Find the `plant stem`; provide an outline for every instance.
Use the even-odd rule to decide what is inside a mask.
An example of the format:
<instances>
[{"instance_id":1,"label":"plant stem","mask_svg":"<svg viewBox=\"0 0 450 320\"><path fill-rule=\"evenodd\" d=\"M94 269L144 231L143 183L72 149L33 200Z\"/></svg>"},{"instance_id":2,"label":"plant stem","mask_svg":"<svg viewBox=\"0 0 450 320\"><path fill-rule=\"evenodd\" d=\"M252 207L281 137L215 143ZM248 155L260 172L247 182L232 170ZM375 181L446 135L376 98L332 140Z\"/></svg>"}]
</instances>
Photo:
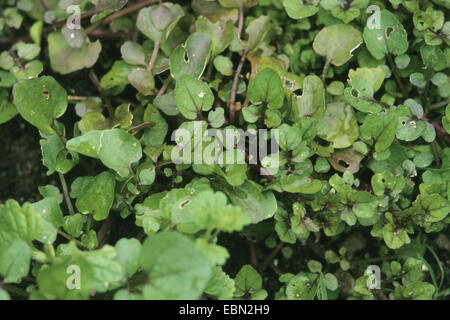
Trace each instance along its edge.
<instances>
[{"instance_id":1,"label":"plant stem","mask_svg":"<svg viewBox=\"0 0 450 320\"><path fill-rule=\"evenodd\" d=\"M257 268L258 262L257 263L257 258L255 250L255 247L253 243L251 242L249 242L249 247L250 257L251 265L255 268Z\"/></svg>"},{"instance_id":2,"label":"plant stem","mask_svg":"<svg viewBox=\"0 0 450 320\"><path fill-rule=\"evenodd\" d=\"M325 79L326 74L331 62L332 61L327 58L324 66L323 69L321 77L322 81L325 87L325 84L326 86Z\"/></svg>"},{"instance_id":3,"label":"plant stem","mask_svg":"<svg viewBox=\"0 0 450 320\"><path fill-rule=\"evenodd\" d=\"M92 223L93 219L93 214L89 214L88 219L86 225L85 232L88 233L91 228Z\"/></svg>"},{"instance_id":4,"label":"plant stem","mask_svg":"<svg viewBox=\"0 0 450 320\"><path fill-rule=\"evenodd\" d=\"M26 298L30 295L24 290L12 284L6 283L0 283L0 288L4 289L4 290L21 297Z\"/></svg>"},{"instance_id":5,"label":"plant stem","mask_svg":"<svg viewBox=\"0 0 450 320\"><path fill-rule=\"evenodd\" d=\"M404 99L407 99L408 97L406 90L398 74L396 66L392 58L392 55L389 53L387 53L387 58L391 68L391 72L392 72L397 83L402 93Z\"/></svg>"},{"instance_id":6,"label":"plant stem","mask_svg":"<svg viewBox=\"0 0 450 320\"><path fill-rule=\"evenodd\" d=\"M153 122L144 122L131 128L127 130L128 132L129 133L133 131L138 131L144 128L153 126L156 124Z\"/></svg>"},{"instance_id":7,"label":"plant stem","mask_svg":"<svg viewBox=\"0 0 450 320\"><path fill-rule=\"evenodd\" d=\"M218 235L221 231L220 229L216 229L215 232L210 236L212 237L210 237L208 242L211 243Z\"/></svg>"},{"instance_id":8,"label":"plant stem","mask_svg":"<svg viewBox=\"0 0 450 320\"><path fill-rule=\"evenodd\" d=\"M242 3L240 3L239 6L239 12L238 29L238 35L239 39L241 39L241 35L243 30L244 22L244 9Z\"/></svg>"},{"instance_id":9,"label":"plant stem","mask_svg":"<svg viewBox=\"0 0 450 320\"><path fill-rule=\"evenodd\" d=\"M389 300L388 298L384 293L384 292L378 289L374 291L380 300Z\"/></svg>"},{"instance_id":10,"label":"plant stem","mask_svg":"<svg viewBox=\"0 0 450 320\"><path fill-rule=\"evenodd\" d=\"M167 165L169 165L173 163L172 160L164 160L157 162L155 165L157 168L160 167Z\"/></svg>"},{"instance_id":11,"label":"plant stem","mask_svg":"<svg viewBox=\"0 0 450 320\"><path fill-rule=\"evenodd\" d=\"M106 243L107 237L112 225L113 225L113 218L114 216L110 214L109 216L102 225L97 234L98 240L98 244L99 248L104 247L102 246Z\"/></svg>"},{"instance_id":12,"label":"plant stem","mask_svg":"<svg viewBox=\"0 0 450 320\"><path fill-rule=\"evenodd\" d=\"M245 61L247 56L248 50L249 49L245 48L242 55L241 59L237 68L234 76L231 90L230 101L230 111L229 109L230 117L230 122L234 123L235 119L235 106L236 94L239 78L242 71L243 65ZM238 32L238 37L240 40L244 24L244 10L241 2L239 5L239 9Z\"/></svg>"},{"instance_id":13,"label":"plant stem","mask_svg":"<svg viewBox=\"0 0 450 320\"><path fill-rule=\"evenodd\" d=\"M263 262L260 267L260 271L264 270L272 261L278 253L282 248L284 244L281 240L278 244L266 258Z\"/></svg>"},{"instance_id":14,"label":"plant stem","mask_svg":"<svg viewBox=\"0 0 450 320\"><path fill-rule=\"evenodd\" d=\"M431 120L425 116L421 118L418 120L422 120L430 123L435 128L437 135L441 135L443 137L447 140L449 140L450 137L444 128L442 127L437 123Z\"/></svg>"},{"instance_id":15,"label":"plant stem","mask_svg":"<svg viewBox=\"0 0 450 320\"><path fill-rule=\"evenodd\" d=\"M42 0L40 1L45 10L46 11L50 11L51 9L47 1L48 0Z\"/></svg>"},{"instance_id":16,"label":"plant stem","mask_svg":"<svg viewBox=\"0 0 450 320\"><path fill-rule=\"evenodd\" d=\"M94 25L87 29L87 34L89 34L95 30L99 26L103 26L107 25L113 21L122 17L126 15L130 14L147 6L154 3L159 2L159 0L147 0L135 4L130 6L115 13L109 16L103 20Z\"/></svg>"},{"instance_id":17,"label":"plant stem","mask_svg":"<svg viewBox=\"0 0 450 320\"><path fill-rule=\"evenodd\" d=\"M83 248L87 249L87 246L83 244L83 243L69 235L61 230L58 229L57 233L63 237L70 241L73 241L78 245Z\"/></svg>"},{"instance_id":18,"label":"plant stem","mask_svg":"<svg viewBox=\"0 0 450 320\"><path fill-rule=\"evenodd\" d=\"M56 125L52 124L51 127L55 132L61 139L64 143L64 145L68 141L64 134L59 129Z\"/></svg>"},{"instance_id":19,"label":"plant stem","mask_svg":"<svg viewBox=\"0 0 450 320\"><path fill-rule=\"evenodd\" d=\"M87 97L81 96L76 96L68 95L67 98L68 100L75 101L83 101L87 99Z\"/></svg>"},{"instance_id":20,"label":"plant stem","mask_svg":"<svg viewBox=\"0 0 450 320\"><path fill-rule=\"evenodd\" d=\"M65 178L63 174L58 172L58 174L63 190L63 192L65 200L69 213L70 216L74 215L74 209L70 199L67 184Z\"/></svg>"},{"instance_id":21,"label":"plant stem","mask_svg":"<svg viewBox=\"0 0 450 320\"><path fill-rule=\"evenodd\" d=\"M206 81L209 82L211 78L213 69L213 62L214 58L211 54L211 56L209 60L206 76Z\"/></svg>"},{"instance_id":22,"label":"plant stem","mask_svg":"<svg viewBox=\"0 0 450 320\"><path fill-rule=\"evenodd\" d=\"M17 56L12 48L9 51L10 55L14 58L13 59L17 65L18 65L21 70L25 69L24 68L20 60Z\"/></svg>"},{"instance_id":23,"label":"plant stem","mask_svg":"<svg viewBox=\"0 0 450 320\"><path fill-rule=\"evenodd\" d=\"M425 112L426 114L428 110L428 98L429 90L431 79L431 69L429 68L427 68L427 79L426 86L425 86L423 94L424 98L423 108Z\"/></svg>"},{"instance_id":24,"label":"plant stem","mask_svg":"<svg viewBox=\"0 0 450 320\"><path fill-rule=\"evenodd\" d=\"M93 70L91 69L89 73L89 76L92 82L101 96L105 103L106 108L111 119L115 118L114 117L114 113L112 107L111 102L108 96L102 87L101 88L100 82L97 76Z\"/></svg>"},{"instance_id":25,"label":"plant stem","mask_svg":"<svg viewBox=\"0 0 450 320\"><path fill-rule=\"evenodd\" d=\"M450 99L447 99L447 100L431 105L428 107L428 110L433 110L438 109L444 106L445 106L450 103Z\"/></svg>"},{"instance_id":26,"label":"plant stem","mask_svg":"<svg viewBox=\"0 0 450 320\"><path fill-rule=\"evenodd\" d=\"M159 91L158 90L157 97L164 95L166 91L172 80L172 76L170 75L169 75L165 82L163 84Z\"/></svg>"},{"instance_id":27,"label":"plant stem","mask_svg":"<svg viewBox=\"0 0 450 320\"><path fill-rule=\"evenodd\" d=\"M151 72L154 66L159 50L160 45L160 41L158 39L154 44L154 46L151 57L149 64L146 71Z\"/></svg>"},{"instance_id":28,"label":"plant stem","mask_svg":"<svg viewBox=\"0 0 450 320\"><path fill-rule=\"evenodd\" d=\"M441 164L437 148L437 145L435 139L431 144L432 148L435 161L438 168L442 167L441 166Z\"/></svg>"},{"instance_id":29,"label":"plant stem","mask_svg":"<svg viewBox=\"0 0 450 320\"><path fill-rule=\"evenodd\" d=\"M112 39L114 40L126 38L126 33L122 32L114 32L106 30L98 29L94 29L90 34L90 36L95 38Z\"/></svg>"},{"instance_id":30,"label":"plant stem","mask_svg":"<svg viewBox=\"0 0 450 320\"><path fill-rule=\"evenodd\" d=\"M243 65L247 57L248 50L246 47L243 52L241 59L235 73L232 85L230 99L230 122L234 123L235 119L235 109L236 93L238 85L239 78L242 71Z\"/></svg>"},{"instance_id":31,"label":"plant stem","mask_svg":"<svg viewBox=\"0 0 450 320\"><path fill-rule=\"evenodd\" d=\"M389 108L390 106L389 104L379 101L373 98L367 97L358 97L362 100L363 100L377 104L382 106L386 108Z\"/></svg>"}]
</instances>

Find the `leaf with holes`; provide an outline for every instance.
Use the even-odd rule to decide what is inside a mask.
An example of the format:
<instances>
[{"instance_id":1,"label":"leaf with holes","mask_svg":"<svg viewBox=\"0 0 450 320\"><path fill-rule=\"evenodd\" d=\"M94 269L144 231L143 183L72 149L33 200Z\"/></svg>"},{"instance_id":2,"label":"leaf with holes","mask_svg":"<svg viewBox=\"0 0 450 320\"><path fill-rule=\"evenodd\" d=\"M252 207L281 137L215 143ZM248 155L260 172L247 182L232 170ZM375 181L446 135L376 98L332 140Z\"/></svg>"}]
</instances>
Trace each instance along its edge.
<instances>
[{"instance_id":1,"label":"leaf with holes","mask_svg":"<svg viewBox=\"0 0 450 320\"><path fill-rule=\"evenodd\" d=\"M65 113L67 106L67 94L64 88L53 78L48 76L38 78L21 82L16 84L13 89L14 103L18 111L22 116L26 120L36 127L45 134L50 135L54 133L53 125L53 121L59 118Z\"/></svg>"},{"instance_id":2,"label":"leaf with holes","mask_svg":"<svg viewBox=\"0 0 450 320\"><path fill-rule=\"evenodd\" d=\"M174 79L178 80L185 75L190 75L195 78L199 79L203 73L209 60L211 49L211 41L208 36L199 32L191 34L184 45L179 45L174 51L170 57L170 67L171 73Z\"/></svg>"},{"instance_id":3,"label":"leaf with holes","mask_svg":"<svg viewBox=\"0 0 450 320\"><path fill-rule=\"evenodd\" d=\"M316 36L313 43L313 48L316 53L326 58L326 63L331 63L336 66L340 66L346 63L352 56L353 51L361 45L362 41L362 36L360 31L349 25L341 24L337 24L323 28Z\"/></svg>"},{"instance_id":4,"label":"leaf with holes","mask_svg":"<svg viewBox=\"0 0 450 320\"><path fill-rule=\"evenodd\" d=\"M408 48L407 32L396 16L386 9L380 10L380 24L379 29L375 28L369 28L367 25L364 29L363 35L364 41L370 53L377 59L382 59L386 54L399 55L404 54Z\"/></svg>"}]
</instances>

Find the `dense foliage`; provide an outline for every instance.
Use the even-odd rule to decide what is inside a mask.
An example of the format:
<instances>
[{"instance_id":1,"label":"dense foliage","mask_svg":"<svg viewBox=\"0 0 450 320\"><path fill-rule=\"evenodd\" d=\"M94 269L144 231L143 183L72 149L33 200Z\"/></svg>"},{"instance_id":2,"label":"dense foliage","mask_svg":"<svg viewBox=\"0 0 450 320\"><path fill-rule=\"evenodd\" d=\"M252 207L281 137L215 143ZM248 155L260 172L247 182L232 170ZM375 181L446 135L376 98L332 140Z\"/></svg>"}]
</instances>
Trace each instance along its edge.
<instances>
[{"instance_id":1,"label":"dense foliage","mask_svg":"<svg viewBox=\"0 0 450 320\"><path fill-rule=\"evenodd\" d=\"M450 78L450 29L448 0L194 0L190 1L64 0L0 0L0 124L14 123L33 127L40 140L42 163L54 183L31 186L40 192L40 199L3 199L0 203L0 299L39 299L445 299L449 297L450 231ZM220 133L233 128L263 131L257 146L272 152L252 162L250 147L228 149L222 153L244 161L233 163L192 159L201 152L220 156L216 149L224 143L220 135L198 140L210 128ZM14 143L15 135L5 137ZM176 152L181 144L185 153Z\"/></svg>"}]
</instances>

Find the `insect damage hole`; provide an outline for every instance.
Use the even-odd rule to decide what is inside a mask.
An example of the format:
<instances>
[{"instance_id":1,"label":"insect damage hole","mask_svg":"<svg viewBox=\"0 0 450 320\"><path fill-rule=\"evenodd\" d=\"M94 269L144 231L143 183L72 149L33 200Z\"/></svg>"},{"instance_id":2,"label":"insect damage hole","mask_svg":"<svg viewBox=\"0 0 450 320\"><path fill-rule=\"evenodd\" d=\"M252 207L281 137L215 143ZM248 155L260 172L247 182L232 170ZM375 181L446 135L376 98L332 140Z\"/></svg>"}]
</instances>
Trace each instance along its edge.
<instances>
[{"instance_id":1,"label":"insect damage hole","mask_svg":"<svg viewBox=\"0 0 450 320\"><path fill-rule=\"evenodd\" d=\"M66 160L70 161L74 161L73 155L69 152L67 152L65 157L66 159Z\"/></svg>"},{"instance_id":2,"label":"insect damage hole","mask_svg":"<svg viewBox=\"0 0 450 320\"><path fill-rule=\"evenodd\" d=\"M351 166L344 160L340 159L338 162L339 165L345 168L349 168Z\"/></svg>"},{"instance_id":3,"label":"insect damage hole","mask_svg":"<svg viewBox=\"0 0 450 320\"><path fill-rule=\"evenodd\" d=\"M397 27L395 26L389 26L387 27L386 27L385 31L385 35L386 39L390 39L391 36L393 32L397 30Z\"/></svg>"},{"instance_id":4,"label":"insect damage hole","mask_svg":"<svg viewBox=\"0 0 450 320\"><path fill-rule=\"evenodd\" d=\"M48 100L50 99L50 94L47 90L43 90L45 91L42 91L42 94L45 99Z\"/></svg>"}]
</instances>

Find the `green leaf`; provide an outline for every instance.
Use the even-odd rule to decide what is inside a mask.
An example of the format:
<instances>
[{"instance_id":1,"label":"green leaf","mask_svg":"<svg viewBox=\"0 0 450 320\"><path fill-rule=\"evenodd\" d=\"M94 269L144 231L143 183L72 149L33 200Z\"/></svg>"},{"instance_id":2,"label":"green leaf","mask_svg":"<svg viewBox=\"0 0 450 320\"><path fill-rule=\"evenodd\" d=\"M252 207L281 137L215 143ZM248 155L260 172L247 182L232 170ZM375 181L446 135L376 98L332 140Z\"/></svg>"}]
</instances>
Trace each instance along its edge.
<instances>
[{"instance_id":1,"label":"green leaf","mask_svg":"<svg viewBox=\"0 0 450 320\"><path fill-rule=\"evenodd\" d=\"M209 60L211 49L211 39L203 33L196 32L196 33L191 34L184 45L179 45L174 51L170 57L170 66L171 74L174 79L178 80L185 75L190 75L195 78L199 79L203 73Z\"/></svg>"},{"instance_id":2,"label":"green leaf","mask_svg":"<svg viewBox=\"0 0 450 320\"><path fill-rule=\"evenodd\" d=\"M311 116L315 118L322 118L325 113L325 90L322 82L320 78L314 75L306 76L303 83L303 91L302 96L297 97L294 111L298 117Z\"/></svg>"},{"instance_id":3,"label":"green leaf","mask_svg":"<svg viewBox=\"0 0 450 320\"><path fill-rule=\"evenodd\" d=\"M424 221L427 222L436 222L440 221L446 217L450 212L450 202L438 194L431 194L426 196L422 195L419 195L414 203L414 207L415 207L425 216Z\"/></svg>"},{"instance_id":4,"label":"green leaf","mask_svg":"<svg viewBox=\"0 0 450 320\"><path fill-rule=\"evenodd\" d=\"M19 283L23 277L27 275L29 271L32 251L33 246L31 241L39 239L44 229L42 218L39 214L35 212L29 203L25 203L21 208L15 200L7 200L4 205L0 205L0 274L4 276L6 282L14 282Z\"/></svg>"},{"instance_id":5,"label":"green leaf","mask_svg":"<svg viewBox=\"0 0 450 320\"><path fill-rule=\"evenodd\" d=\"M412 84L417 87L422 89L425 87L427 82L423 73L417 72L416 73L412 73L409 78L411 83Z\"/></svg>"},{"instance_id":6,"label":"green leaf","mask_svg":"<svg viewBox=\"0 0 450 320\"><path fill-rule=\"evenodd\" d=\"M190 75L186 74L180 78L177 82L175 90L175 98L176 104L180 112L186 119L193 120L197 118L201 113L203 111L209 111L212 107L214 101L214 97L212 92L208 85L200 80L197 79Z\"/></svg>"},{"instance_id":7,"label":"green leaf","mask_svg":"<svg viewBox=\"0 0 450 320\"><path fill-rule=\"evenodd\" d=\"M369 0L356 0L349 3L343 3L338 0L324 0L319 4L325 9L331 12L333 16L341 20L346 24L355 19L359 17L361 13L361 9L366 9L369 3Z\"/></svg>"},{"instance_id":8,"label":"green leaf","mask_svg":"<svg viewBox=\"0 0 450 320\"><path fill-rule=\"evenodd\" d=\"M117 253L114 247L107 245L96 251L79 251L73 241L64 247L64 255L58 256L51 265L44 265L39 271L37 275L37 285L40 293L47 299L87 299L92 292L105 292L111 289L115 284L121 280L123 271L121 265L114 261ZM76 287L76 277L79 276L79 288Z\"/></svg>"},{"instance_id":9,"label":"green leaf","mask_svg":"<svg viewBox=\"0 0 450 320\"><path fill-rule=\"evenodd\" d=\"M139 44L135 42L130 41L126 41L121 47L120 51L123 59L126 63L133 65L144 65L146 64L146 60L145 53L143 47Z\"/></svg>"},{"instance_id":10,"label":"green leaf","mask_svg":"<svg viewBox=\"0 0 450 320\"><path fill-rule=\"evenodd\" d=\"M0 274L4 276L4 281L7 283L20 283L21 281L29 272L32 251L28 243L22 239L10 236L5 236L0 233Z\"/></svg>"},{"instance_id":11,"label":"green leaf","mask_svg":"<svg viewBox=\"0 0 450 320\"><path fill-rule=\"evenodd\" d=\"M146 36L156 42L162 43L166 41L173 30L179 21L184 15L183 9L177 4L165 3L161 5L155 5L141 9L138 15L136 23L137 28Z\"/></svg>"},{"instance_id":12,"label":"green leaf","mask_svg":"<svg viewBox=\"0 0 450 320\"><path fill-rule=\"evenodd\" d=\"M324 118L320 120L318 127L318 135L325 140L333 143L333 148L345 148L351 146L356 141L359 136L359 129L352 107L342 102L337 102L328 104L326 109Z\"/></svg>"},{"instance_id":13,"label":"green leaf","mask_svg":"<svg viewBox=\"0 0 450 320\"><path fill-rule=\"evenodd\" d=\"M2 103L0 106L0 124L7 122L15 117L18 113L18 112L14 104L10 103Z\"/></svg>"},{"instance_id":14,"label":"green leaf","mask_svg":"<svg viewBox=\"0 0 450 320\"><path fill-rule=\"evenodd\" d=\"M62 226L64 222L63 218L63 214L59 206L58 201L54 198L45 198L32 204L32 209L42 217L41 221L42 221L43 228L41 233L37 240L45 244L49 242L52 243L56 240L58 228Z\"/></svg>"},{"instance_id":15,"label":"green leaf","mask_svg":"<svg viewBox=\"0 0 450 320\"><path fill-rule=\"evenodd\" d=\"M249 217L240 207L227 204L227 198L225 194L221 192L214 193L213 191L203 191L193 198L191 205L191 211L196 221L197 225L207 230L219 229L228 232L238 231L251 222ZM220 211L220 216L216 213Z\"/></svg>"},{"instance_id":16,"label":"green leaf","mask_svg":"<svg viewBox=\"0 0 450 320\"><path fill-rule=\"evenodd\" d=\"M284 96L285 96L283 86L279 76L277 72L272 69L268 68L260 72L250 81L247 92L247 97L253 105L258 105L264 103L268 104L271 108L280 108L283 106Z\"/></svg>"},{"instance_id":17,"label":"green leaf","mask_svg":"<svg viewBox=\"0 0 450 320\"><path fill-rule=\"evenodd\" d=\"M311 287L310 279L304 275L301 274L291 278L286 287L286 295L289 300L312 300L315 295L315 292L313 292L313 297L311 297L310 287Z\"/></svg>"},{"instance_id":18,"label":"green leaf","mask_svg":"<svg viewBox=\"0 0 450 320\"><path fill-rule=\"evenodd\" d=\"M408 285L404 287L401 286L395 291L396 295L400 295L400 298L406 299L421 300L432 300L435 291L435 287L431 283L417 281Z\"/></svg>"},{"instance_id":19,"label":"green leaf","mask_svg":"<svg viewBox=\"0 0 450 320\"><path fill-rule=\"evenodd\" d=\"M391 145L394 141L397 127L397 116L393 111L389 111L376 115L368 115L365 119L363 124L360 129L361 138L367 141L375 144L375 152L381 152L387 150Z\"/></svg>"},{"instance_id":20,"label":"green leaf","mask_svg":"<svg viewBox=\"0 0 450 320\"><path fill-rule=\"evenodd\" d=\"M351 69L349 72L349 83L353 88L357 89L360 95L364 97L372 97L374 93L380 89L382 85L386 75L384 70L380 66L375 68L358 68L355 70Z\"/></svg>"},{"instance_id":21,"label":"green leaf","mask_svg":"<svg viewBox=\"0 0 450 320\"><path fill-rule=\"evenodd\" d=\"M205 257L200 253L193 242L180 234L176 232L166 232L149 236L144 242L142 248L140 258L140 266L148 275L150 282L143 287L143 294L146 299L197 299L206 287L211 271L209 264Z\"/></svg>"},{"instance_id":22,"label":"green leaf","mask_svg":"<svg viewBox=\"0 0 450 320\"><path fill-rule=\"evenodd\" d=\"M152 73L145 69L141 68L137 68L137 69L132 70L128 76L128 79L131 85L136 88L139 92L145 96L151 95L153 93L155 86L155 81L153 76Z\"/></svg>"},{"instance_id":23,"label":"green leaf","mask_svg":"<svg viewBox=\"0 0 450 320\"><path fill-rule=\"evenodd\" d=\"M263 300L266 298L267 294L266 290L262 289L262 278L258 273L252 266L248 265L244 265L237 274L235 278L235 291L234 296L241 297L247 294L253 300Z\"/></svg>"},{"instance_id":24,"label":"green leaf","mask_svg":"<svg viewBox=\"0 0 450 320\"><path fill-rule=\"evenodd\" d=\"M408 47L407 33L403 26L394 14L387 10L384 9L380 11L380 29L375 28L371 29L367 26L364 28L363 37L369 52L377 59L382 59L386 54L401 55L407 51Z\"/></svg>"},{"instance_id":25,"label":"green leaf","mask_svg":"<svg viewBox=\"0 0 450 320\"><path fill-rule=\"evenodd\" d=\"M120 86L124 86L129 84L128 77L132 70L131 66L126 63L127 62L120 60L116 60L113 65L109 72L104 75L101 79L100 84L102 88L107 89L111 89Z\"/></svg>"},{"instance_id":26,"label":"green leaf","mask_svg":"<svg viewBox=\"0 0 450 320\"><path fill-rule=\"evenodd\" d=\"M214 110L209 112L208 115L208 120L210 124L213 128L220 128L225 122L224 108L217 108Z\"/></svg>"},{"instance_id":27,"label":"green leaf","mask_svg":"<svg viewBox=\"0 0 450 320\"><path fill-rule=\"evenodd\" d=\"M108 172L102 172L91 180L91 181L80 190L75 204L79 211L84 214L93 214L95 220L99 221L101 220L105 220L108 216L113 203L115 183L114 176Z\"/></svg>"},{"instance_id":28,"label":"green leaf","mask_svg":"<svg viewBox=\"0 0 450 320\"><path fill-rule=\"evenodd\" d=\"M228 250L224 247L211 243L207 240L203 238L197 238L196 241L196 246L199 251L206 257L212 266L219 265L223 265L229 257Z\"/></svg>"},{"instance_id":29,"label":"green leaf","mask_svg":"<svg viewBox=\"0 0 450 320\"><path fill-rule=\"evenodd\" d=\"M248 27L246 28L246 32L248 35L248 39L246 43L247 49L250 52L258 47L262 41L269 31L270 27L270 18L267 16L262 16L249 23Z\"/></svg>"},{"instance_id":30,"label":"green leaf","mask_svg":"<svg viewBox=\"0 0 450 320\"><path fill-rule=\"evenodd\" d=\"M165 114L171 116L175 116L179 114L179 110L176 106L176 104L173 92L172 93L166 94L159 96L157 96L153 102L155 106Z\"/></svg>"},{"instance_id":31,"label":"green leaf","mask_svg":"<svg viewBox=\"0 0 450 320\"><path fill-rule=\"evenodd\" d=\"M231 299L235 290L234 280L232 279L225 273L222 270L219 266L215 266L217 267L213 267L211 276L205 289L205 293L209 295L216 296L220 300L224 300Z\"/></svg>"},{"instance_id":32,"label":"green leaf","mask_svg":"<svg viewBox=\"0 0 450 320\"><path fill-rule=\"evenodd\" d=\"M323 28L316 36L313 43L313 49L318 54L325 57L327 62L337 66L341 66L347 62L352 56L352 52L362 44L362 37L360 31L349 25L341 24L336 24L331 26Z\"/></svg>"},{"instance_id":33,"label":"green leaf","mask_svg":"<svg viewBox=\"0 0 450 320\"><path fill-rule=\"evenodd\" d=\"M84 39L81 47L75 48L71 47L67 42L63 34L59 32L53 32L48 35L48 47L51 67L54 71L64 75L86 68L92 67L96 62L102 49L100 41L90 42L87 37Z\"/></svg>"},{"instance_id":34,"label":"green leaf","mask_svg":"<svg viewBox=\"0 0 450 320\"><path fill-rule=\"evenodd\" d=\"M11 234L25 241L29 244L40 236L43 229L42 217L34 211L32 206L28 203L25 203L21 208L15 200L7 200L4 205L0 205L0 236L4 236L6 234Z\"/></svg>"},{"instance_id":35,"label":"green leaf","mask_svg":"<svg viewBox=\"0 0 450 320\"><path fill-rule=\"evenodd\" d=\"M135 274L139 268L139 258L141 253L142 247L141 243L137 239L133 238L122 238L116 243L115 248L117 252L117 255L114 260L121 265L123 272L123 278L129 278Z\"/></svg>"},{"instance_id":36,"label":"green leaf","mask_svg":"<svg viewBox=\"0 0 450 320\"><path fill-rule=\"evenodd\" d=\"M10 296L9 296L8 292L3 289L0 289L0 301L10 300Z\"/></svg>"},{"instance_id":37,"label":"green leaf","mask_svg":"<svg viewBox=\"0 0 450 320\"><path fill-rule=\"evenodd\" d=\"M283 0L283 5L289 17L297 20L306 18L314 15L318 12L319 8L318 7L319 1L316 0L314 1Z\"/></svg>"},{"instance_id":38,"label":"green leaf","mask_svg":"<svg viewBox=\"0 0 450 320\"><path fill-rule=\"evenodd\" d=\"M142 156L142 149L138 140L132 135L121 129L113 129L109 130L98 131L96 130L90 131L80 137L74 138L68 141L66 146L68 150L74 151L90 157L99 158L105 166L114 170L122 177L128 177L131 172L131 165L139 161Z\"/></svg>"},{"instance_id":39,"label":"green leaf","mask_svg":"<svg viewBox=\"0 0 450 320\"><path fill-rule=\"evenodd\" d=\"M60 192L59 188L53 185L47 185L43 186L39 186L38 189L40 194L45 198L53 198L58 202L56 203L61 204L63 200L63 196Z\"/></svg>"},{"instance_id":40,"label":"green leaf","mask_svg":"<svg viewBox=\"0 0 450 320\"><path fill-rule=\"evenodd\" d=\"M64 219L63 229L70 235L74 237L79 237L83 232L83 217L81 214L77 213L75 215L71 216L65 216Z\"/></svg>"},{"instance_id":41,"label":"green leaf","mask_svg":"<svg viewBox=\"0 0 450 320\"><path fill-rule=\"evenodd\" d=\"M322 265L319 261L315 260L310 260L307 262L307 266L310 272L319 273L322 271Z\"/></svg>"},{"instance_id":42,"label":"green leaf","mask_svg":"<svg viewBox=\"0 0 450 320\"><path fill-rule=\"evenodd\" d=\"M446 56L444 52L437 46L429 46L423 45L420 49L421 56L424 64L427 68L431 68L435 70L436 71L440 71L446 68L447 64L446 60Z\"/></svg>"},{"instance_id":43,"label":"green leaf","mask_svg":"<svg viewBox=\"0 0 450 320\"><path fill-rule=\"evenodd\" d=\"M230 45L234 35L233 22L230 20L222 21L218 21L214 23L210 21L206 18L202 16L197 18L196 25L196 29L197 31L206 35L211 38L211 53L214 58L221 53Z\"/></svg>"},{"instance_id":44,"label":"green leaf","mask_svg":"<svg viewBox=\"0 0 450 320\"><path fill-rule=\"evenodd\" d=\"M37 44L32 43L28 44L22 42L18 42L15 47L17 50L17 54L19 58L26 60L32 60L39 56L40 52L41 49L39 45Z\"/></svg>"},{"instance_id":45,"label":"green leaf","mask_svg":"<svg viewBox=\"0 0 450 320\"><path fill-rule=\"evenodd\" d=\"M320 275L320 286L321 300L328 300L328 296L326 286L324 277L322 273Z\"/></svg>"},{"instance_id":46,"label":"green leaf","mask_svg":"<svg viewBox=\"0 0 450 320\"><path fill-rule=\"evenodd\" d=\"M409 244L410 243L410 239L407 233L404 229L397 229L391 224L386 224L383 229L383 237L386 244L390 249L397 249L401 247L405 244Z\"/></svg>"},{"instance_id":47,"label":"green leaf","mask_svg":"<svg viewBox=\"0 0 450 320\"><path fill-rule=\"evenodd\" d=\"M218 72L219 71L222 75L227 76L232 76L233 74L233 64L231 60L227 57L219 55L214 60L214 66Z\"/></svg>"},{"instance_id":48,"label":"green leaf","mask_svg":"<svg viewBox=\"0 0 450 320\"><path fill-rule=\"evenodd\" d=\"M36 127L45 134L49 135L54 133L53 126L53 121L59 118L65 113L67 106L67 95L65 90L54 78L47 76L43 77L21 82L16 84L13 89L14 103L18 111L22 116L26 120Z\"/></svg>"},{"instance_id":49,"label":"green leaf","mask_svg":"<svg viewBox=\"0 0 450 320\"><path fill-rule=\"evenodd\" d=\"M261 186L252 181L246 180L242 185L234 187L224 186L222 191L227 194L233 204L238 205L250 216L253 224L273 216L277 209L277 203L274 194L270 191L264 191Z\"/></svg>"},{"instance_id":50,"label":"green leaf","mask_svg":"<svg viewBox=\"0 0 450 320\"><path fill-rule=\"evenodd\" d=\"M155 106L149 104L146 109L144 113L144 121L147 122L152 123L155 125L145 128L141 140L144 145L156 146L161 145L164 141L166 137L168 130L168 126L167 122Z\"/></svg>"},{"instance_id":51,"label":"green leaf","mask_svg":"<svg viewBox=\"0 0 450 320\"><path fill-rule=\"evenodd\" d=\"M318 192L322 188L322 184L320 180L293 174L290 175L281 177L280 182L283 190L292 193L296 193L313 194Z\"/></svg>"},{"instance_id":52,"label":"green leaf","mask_svg":"<svg viewBox=\"0 0 450 320\"><path fill-rule=\"evenodd\" d=\"M324 279L326 288L332 291L335 291L338 287L338 281L335 275L331 273L327 273L324 275Z\"/></svg>"},{"instance_id":53,"label":"green leaf","mask_svg":"<svg viewBox=\"0 0 450 320\"><path fill-rule=\"evenodd\" d=\"M283 151L290 151L294 150L299 147L299 146L302 141L300 137L301 137L301 131L298 127L294 126L290 126L287 124L283 123L279 128L279 135L275 137L280 147Z\"/></svg>"},{"instance_id":54,"label":"green leaf","mask_svg":"<svg viewBox=\"0 0 450 320\"><path fill-rule=\"evenodd\" d=\"M250 7L255 6L258 2L260 0L219 0L219 2L223 7L228 8L239 8L240 6L245 7Z\"/></svg>"}]
</instances>

